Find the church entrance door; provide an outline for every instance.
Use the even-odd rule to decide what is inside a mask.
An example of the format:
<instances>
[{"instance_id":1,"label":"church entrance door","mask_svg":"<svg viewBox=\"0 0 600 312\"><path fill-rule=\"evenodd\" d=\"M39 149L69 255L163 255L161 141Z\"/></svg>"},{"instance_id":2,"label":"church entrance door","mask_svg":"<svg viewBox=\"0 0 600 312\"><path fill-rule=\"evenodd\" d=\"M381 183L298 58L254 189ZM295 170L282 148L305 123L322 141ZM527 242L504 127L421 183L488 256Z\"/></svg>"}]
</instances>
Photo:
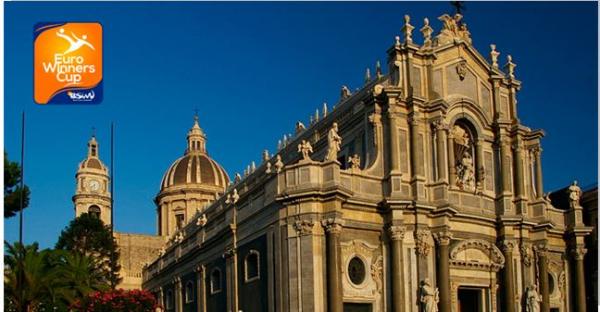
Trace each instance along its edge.
<instances>
[{"instance_id":1,"label":"church entrance door","mask_svg":"<svg viewBox=\"0 0 600 312\"><path fill-rule=\"evenodd\" d=\"M485 311L485 307L483 299L484 288L468 287L459 287L458 292L458 312L481 312Z\"/></svg>"}]
</instances>

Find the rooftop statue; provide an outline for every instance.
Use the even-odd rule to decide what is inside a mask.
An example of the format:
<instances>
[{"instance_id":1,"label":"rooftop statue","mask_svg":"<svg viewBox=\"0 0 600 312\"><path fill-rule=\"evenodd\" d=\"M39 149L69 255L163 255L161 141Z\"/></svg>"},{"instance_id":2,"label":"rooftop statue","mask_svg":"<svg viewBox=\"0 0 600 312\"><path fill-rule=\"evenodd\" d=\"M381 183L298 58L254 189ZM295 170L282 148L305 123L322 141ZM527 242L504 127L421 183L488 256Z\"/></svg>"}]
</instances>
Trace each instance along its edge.
<instances>
[{"instance_id":1,"label":"rooftop statue","mask_svg":"<svg viewBox=\"0 0 600 312\"><path fill-rule=\"evenodd\" d=\"M298 152L302 154L303 158L303 160L311 160L309 154L313 152L313 149L310 143L311 142L305 141L307 140L302 140L302 141L298 146Z\"/></svg>"},{"instance_id":2,"label":"rooftop statue","mask_svg":"<svg viewBox=\"0 0 600 312\"><path fill-rule=\"evenodd\" d=\"M340 135L338 133L338 123L334 122L331 129L329 130L328 135L328 148L327 155L325 159L326 161L331 160L337 160L337 155L341 148L340 146L341 144L342 139Z\"/></svg>"},{"instance_id":3,"label":"rooftop statue","mask_svg":"<svg viewBox=\"0 0 600 312\"><path fill-rule=\"evenodd\" d=\"M472 45L472 39L469 31L468 31L466 23L461 22L463 16L460 14L455 14L452 18L449 14L444 14L438 18L444 24L439 34L436 38L437 45L442 45L453 42L455 38L456 39L463 40Z\"/></svg>"},{"instance_id":4,"label":"rooftop statue","mask_svg":"<svg viewBox=\"0 0 600 312\"><path fill-rule=\"evenodd\" d=\"M575 208L580 206L581 189L578 185L577 181L574 181L569 187L568 189L569 195L570 208Z\"/></svg>"}]
</instances>

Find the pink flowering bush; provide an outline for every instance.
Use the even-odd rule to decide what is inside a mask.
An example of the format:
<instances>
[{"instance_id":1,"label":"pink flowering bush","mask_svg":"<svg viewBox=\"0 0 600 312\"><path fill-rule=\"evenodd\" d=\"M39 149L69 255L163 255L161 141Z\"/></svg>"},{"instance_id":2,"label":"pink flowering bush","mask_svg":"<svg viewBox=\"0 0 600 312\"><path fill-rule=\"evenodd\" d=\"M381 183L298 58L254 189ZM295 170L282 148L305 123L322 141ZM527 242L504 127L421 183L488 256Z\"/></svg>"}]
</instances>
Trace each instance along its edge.
<instances>
[{"instance_id":1,"label":"pink flowering bush","mask_svg":"<svg viewBox=\"0 0 600 312\"><path fill-rule=\"evenodd\" d=\"M78 300L70 306L71 311L92 312L155 312L158 306L156 299L150 292L142 290L132 290L128 291L121 289L102 292L94 292L80 300Z\"/></svg>"}]
</instances>

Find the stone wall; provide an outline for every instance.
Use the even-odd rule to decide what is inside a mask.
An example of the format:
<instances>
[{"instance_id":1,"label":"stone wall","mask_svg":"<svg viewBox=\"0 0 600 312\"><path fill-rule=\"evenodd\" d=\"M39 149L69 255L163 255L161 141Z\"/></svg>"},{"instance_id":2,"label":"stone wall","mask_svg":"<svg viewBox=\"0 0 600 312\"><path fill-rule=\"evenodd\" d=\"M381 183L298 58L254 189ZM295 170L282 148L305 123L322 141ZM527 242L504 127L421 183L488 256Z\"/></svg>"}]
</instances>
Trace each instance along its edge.
<instances>
[{"instance_id":1,"label":"stone wall","mask_svg":"<svg viewBox=\"0 0 600 312\"><path fill-rule=\"evenodd\" d=\"M157 256L160 249L164 244L164 240L161 236L138 234L122 233L116 232L115 236L119 249L120 254L119 263L121 266L120 274L122 278L121 283L116 287L126 289L142 289L142 269L145 264L154 260Z\"/></svg>"}]
</instances>

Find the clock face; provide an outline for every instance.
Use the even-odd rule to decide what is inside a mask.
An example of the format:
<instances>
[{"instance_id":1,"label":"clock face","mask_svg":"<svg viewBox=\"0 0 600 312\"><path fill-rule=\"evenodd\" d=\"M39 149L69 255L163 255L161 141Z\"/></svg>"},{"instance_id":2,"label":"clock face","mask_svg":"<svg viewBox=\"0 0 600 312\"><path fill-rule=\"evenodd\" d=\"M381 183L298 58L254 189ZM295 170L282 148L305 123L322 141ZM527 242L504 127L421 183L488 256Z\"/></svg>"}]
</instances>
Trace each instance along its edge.
<instances>
[{"instance_id":1,"label":"clock face","mask_svg":"<svg viewBox=\"0 0 600 312\"><path fill-rule=\"evenodd\" d=\"M88 182L88 189L95 192L99 190L100 189L100 185L99 181L93 179Z\"/></svg>"}]
</instances>

